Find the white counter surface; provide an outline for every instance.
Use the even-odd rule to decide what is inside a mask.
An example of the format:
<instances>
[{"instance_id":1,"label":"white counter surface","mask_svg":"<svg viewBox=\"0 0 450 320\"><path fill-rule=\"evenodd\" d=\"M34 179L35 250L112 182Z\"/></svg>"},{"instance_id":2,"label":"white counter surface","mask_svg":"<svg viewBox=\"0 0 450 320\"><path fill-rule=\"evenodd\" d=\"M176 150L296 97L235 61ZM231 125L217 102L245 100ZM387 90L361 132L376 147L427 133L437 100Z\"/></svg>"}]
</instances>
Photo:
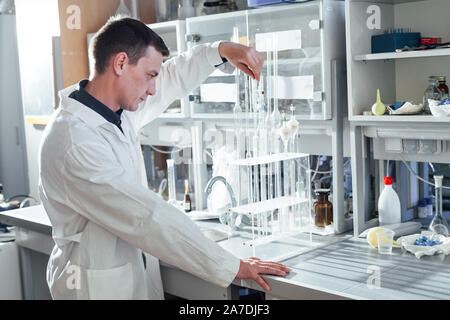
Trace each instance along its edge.
<instances>
[{"instance_id":1,"label":"white counter surface","mask_svg":"<svg viewBox=\"0 0 450 320\"><path fill-rule=\"evenodd\" d=\"M323 298L323 294L327 294L332 299L417 299L450 299L450 257L442 255L437 255L418 259L413 255L398 248L394 248L392 255L379 255L376 249L370 248L365 239L353 238L343 238L343 240L285 260L283 263L290 267L291 271L285 278L273 276L265 276L272 289L270 295L275 297L291 299L306 299ZM28 208L0 212L0 222L51 235L51 224L42 206L37 206ZM237 237L219 241L219 245L241 257L242 238ZM235 285L261 290L255 282L244 280L234 280ZM197 222L201 229L213 228L218 223L210 221ZM174 268L163 263L163 267Z\"/></svg>"}]
</instances>

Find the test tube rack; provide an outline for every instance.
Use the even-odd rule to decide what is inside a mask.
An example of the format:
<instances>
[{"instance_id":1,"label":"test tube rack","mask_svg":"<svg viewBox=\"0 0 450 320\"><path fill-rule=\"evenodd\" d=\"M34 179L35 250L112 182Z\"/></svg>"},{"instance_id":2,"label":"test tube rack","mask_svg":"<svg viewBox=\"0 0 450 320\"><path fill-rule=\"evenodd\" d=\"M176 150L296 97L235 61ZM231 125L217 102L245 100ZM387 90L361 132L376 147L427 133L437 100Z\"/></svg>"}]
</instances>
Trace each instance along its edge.
<instances>
[{"instance_id":1,"label":"test tube rack","mask_svg":"<svg viewBox=\"0 0 450 320\"><path fill-rule=\"evenodd\" d=\"M243 172L248 182L249 192L248 203L228 209L230 213L247 216L250 221L252 238L242 244L253 248L253 255L257 257L256 250L257 246L266 245L287 238L296 245L289 245L289 250L275 256L268 257L273 260L278 260L309 250L315 246L313 241L311 229L312 219L310 187L310 170L309 155L301 153L290 153L286 152L257 157L236 160L231 164L236 166L240 176Z\"/></svg>"}]
</instances>

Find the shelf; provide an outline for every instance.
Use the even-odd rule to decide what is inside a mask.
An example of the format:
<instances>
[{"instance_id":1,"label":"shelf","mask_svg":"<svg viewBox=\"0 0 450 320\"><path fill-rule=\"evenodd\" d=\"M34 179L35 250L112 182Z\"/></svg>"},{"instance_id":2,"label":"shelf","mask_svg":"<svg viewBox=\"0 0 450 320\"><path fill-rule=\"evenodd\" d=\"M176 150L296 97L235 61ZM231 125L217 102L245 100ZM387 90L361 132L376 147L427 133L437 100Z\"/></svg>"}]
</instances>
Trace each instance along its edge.
<instances>
[{"instance_id":1,"label":"shelf","mask_svg":"<svg viewBox=\"0 0 450 320\"><path fill-rule=\"evenodd\" d=\"M375 116L363 116L357 115L359 116L353 116L349 118L349 121L354 122L400 122L409 123L407 122L414 123L422 122L424 123L428 122L437 123L450 123L450 117L437 117L430 115L397 115Z\"/></svg>"},{"instance_id":2,"label":"shelf","mask_svg":"<svg viewBox=\"0 0 450 320\"><path fill-rule=\"evenodd\" d=\"M418 2L427 1L425 0L355 0L351 2L362 2L377 3L381 3L392 4L396 5L397 4L401 4L414 2Z\"/></svg>"},{"instance_id":3,"label":"shelf","mask_svg":"<svg viewBox=\"0 0 450 320\"><path fill-rule=\"evenodd\" d=\"M283 161L296 159L309 156L309 155L301 153L278 153L276 154L268 155L268 156L248 158L249 159L242 159L236 160L231 162L231 165L246 166L250 166L266 164Z\"/></svg>"},{"instance_id":4,"label":"shelf","mask_svg":"<svg viewBox=\"0 0 450 320\"><path fill-rule=\"evenodd\" d=\"M400 53L394 52L380 53L372 54L358 55L354 56L354 61L365 61L388 60L392 59L415 58L433 57L444 56L450 56L450 48L443 48L441 49L435 49L415 51L399 52Z\"/></svg>"},{"instance_id":5,"label":"shelf","mask_svg":"<svg viewBox=\"0 0 450 320\"><path fill-rule=\"evenodd\" d=\"M229 211L234 213L251 215L271 211L278 209L305 203L310 201L307 199L302 199L294 197L280 197L272 199L244 205L228 209Z\"/></svg>"}]
</instances>

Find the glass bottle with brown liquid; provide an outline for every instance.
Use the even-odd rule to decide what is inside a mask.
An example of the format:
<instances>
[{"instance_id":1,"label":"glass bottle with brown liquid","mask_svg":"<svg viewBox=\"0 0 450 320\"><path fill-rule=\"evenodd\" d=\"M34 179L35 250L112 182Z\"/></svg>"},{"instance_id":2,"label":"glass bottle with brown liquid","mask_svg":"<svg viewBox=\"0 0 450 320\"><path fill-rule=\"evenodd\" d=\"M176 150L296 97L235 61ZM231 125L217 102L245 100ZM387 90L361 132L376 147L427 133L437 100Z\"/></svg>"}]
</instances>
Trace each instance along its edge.
<instances>
[{"instance_id":1,"label":"glass bottle with brown liquid","mask_svg":"<svg viewBox=\"0 0 450 320\"><path fill-rule=\"evenodd\" d=\"M315 225L318 227L324 227L331 224L333 221L333 212L332 203L328 199L329 189L316 189L317 200L314 205L315 219Z\"/></svg>"},{"instance_id":2,"label":"glass bottle with brown liquid","mask_svg":"<svg viewBox=\"0 0 450 320\"><path fill-rule=\"evenodd\" d=\"M189 187L188 180L185 180L185 188L184 205L184 211L187 212L191 212L192 208L190 195L189 192Z\"/></svg>"},{"instance_id":3,"label":"glass bottle with brown liquid","mask_svg":"<svg viewBox=\"0 0 450 320\"><path fill-rule=\"evenodd\" d=\"M441 94L441 100L445 100L449 98L449 89L447 85L446 84L446 77L444 76L437 76L436 78L438 82L438 89L440 90Z\"/></svg>"}]
</instances>

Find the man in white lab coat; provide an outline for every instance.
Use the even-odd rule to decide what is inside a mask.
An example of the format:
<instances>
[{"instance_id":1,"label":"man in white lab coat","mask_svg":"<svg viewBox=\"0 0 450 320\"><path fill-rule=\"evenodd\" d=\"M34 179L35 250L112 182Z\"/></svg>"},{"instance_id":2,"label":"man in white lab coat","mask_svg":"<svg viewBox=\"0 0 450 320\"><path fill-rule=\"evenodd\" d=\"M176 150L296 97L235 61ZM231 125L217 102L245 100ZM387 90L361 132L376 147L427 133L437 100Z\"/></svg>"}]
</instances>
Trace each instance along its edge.
<instances>
[{"instance_id":1,"label":"man in white lab coat","mask_svg":"<svg viewBox=\"0 0 450 320\"><path fill-rule=\"evenodd\" d=\"M262 55L249 47L227 42L221 42L196 46L187 53L163 62L163 57L170 53L161 38L139 21L127 18L113 18L97 33L92 46L96 72L90 81L85 80L60 92L60 105L47 126L40 147L40 178L39 187L41 199L52 224L55 244L47 267L47 279L53 299L164 299L158 259L225 288L236 278L252 278L266 290L270 288L259 274L285 275L290 269L280 264L252 259L239 259L202 235L197 226L185 215L161 199L148 189L142 153L137 135L139 129L157 117L173 101L183 96L203 82L216 67L224 67L230 63L258 80L263 62Z\"/></svg>"}]
</instances>

